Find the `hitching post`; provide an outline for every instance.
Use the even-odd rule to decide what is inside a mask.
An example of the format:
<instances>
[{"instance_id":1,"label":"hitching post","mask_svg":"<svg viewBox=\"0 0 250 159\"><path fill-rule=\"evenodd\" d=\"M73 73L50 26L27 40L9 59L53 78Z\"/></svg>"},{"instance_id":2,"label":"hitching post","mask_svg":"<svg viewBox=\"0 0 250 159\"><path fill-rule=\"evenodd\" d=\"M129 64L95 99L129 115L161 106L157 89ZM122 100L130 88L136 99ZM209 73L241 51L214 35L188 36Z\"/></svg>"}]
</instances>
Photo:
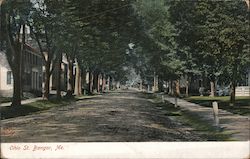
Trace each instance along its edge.
<instances>
[{"instance_id":1,"label":"hitching post","mask_svg":"<svg viewBox=\"0 0 250 159\"><path fill-rule=\"evenodd\" d=\"M218 104L216 101L212 103L213 109L214 118L216 126L220 125L219 124L219 119L218 115L219 111L218 108Z\"/></svg>"}]
</instances>

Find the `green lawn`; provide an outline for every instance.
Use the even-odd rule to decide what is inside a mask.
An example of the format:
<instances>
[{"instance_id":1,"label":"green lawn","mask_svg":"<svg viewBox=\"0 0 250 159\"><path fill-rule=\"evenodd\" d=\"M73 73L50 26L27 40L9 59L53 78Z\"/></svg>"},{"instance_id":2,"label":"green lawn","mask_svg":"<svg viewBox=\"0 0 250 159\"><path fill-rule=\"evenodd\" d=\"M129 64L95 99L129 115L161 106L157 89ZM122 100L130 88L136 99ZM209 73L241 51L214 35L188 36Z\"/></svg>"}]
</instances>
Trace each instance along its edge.
<instances>
[{"instance_id":1,"label":"green lawn","mask_svg":"<svg viewBox=\"0 0 250 159\"><path fill-rule=\"evenodd\" d=\"M235 107L231 107L229 106L230 102L230 97L228 96L218 97L200 96L191 96L193 97L184 98L184 99L193 103L199 104L199 105L208 107L212 107L212 103L213 101L217 101L220 109L223 109L236 114L245 115L250 115L250 97L236 97L236 105Z\"/></svg>"},{"instance_id":2,"label":"green lawn","mask_svg":"<svg viewBox=\"0 0 250 159\"><path fill-rule=\"evenodd\" d=\"M12 101L12 97L0 97L0 103L7 103ZM23 97L22 100L29 99L24 97Z\"/></svg>"},{"instance_id":3,"label":"green lawn","mask_svg":"<svg viewBox=\"0 0 250 159\"><path fill-rule=\"evenodd\" d=\"M95 97L95 95L82 95L80 96L75 96L76 101L80 100L89 99Z\"/></svg>"},{"instance_id":4,"label":"green lawn","mask_svg":"<svg viewBox=\"0 0 250 159\"><path fill-rule=\"evenodd\" d=\"M17 107L9 107L11 106L6 107L2 107L0 112L1 114L1 120L10 118L14 118L15 117L28 115L33 113L49 109L53 107L66 105L72 102L74 102L77 100L75 99L65 99L61 100L55 100L47 101L41 100L31 103L27 104Z\"/></svg>"},{"instance_id":5,"label":"green lawn","mask_svg":"<svg viewBox=\"0 0 250 159\"><path fill-rule=\"evenodd\" d=\"M197 116L188 111L183 110L179 107L175 108L174 105L168 102L164 103L160 102L162 101L160 97L156 97L152 95L148 95L144 97L152 96L148 99L152 99L153 97L153 102L155 103L157 107L161 107L164 109L165 113L164 115L168 116L177 121L188 127L191 127L193 132L200 135L199 136L204 140L207 141L232 141L231 136L232 134L222 129L218 129L218 128L205 121L201 119Z\"/></svg>"},{"instance_id":6,"label":"green lawn","mask_svg":"<svg viewBox=\"0 0 250 159\"><path fill-rule=\"evenodd\" d=\"M70 103L95 97L93 96L85 96L81 95L83 96L78 96L71 98L64 98L60 100L53 99L48 101L44 100L40 100L32 103L27 104L17 107L12 107L8 106L4 107L1 107L0 112L1 116L1 120L5 119L12 118L20 116L23 116L31 114L45 110L47 110L53 107L62 106L70 104ZM7 98L1 97L0 99L6 101L4 102L9 102L7 101L12 99L11 98Z\"/></svg>"}]
</instances>

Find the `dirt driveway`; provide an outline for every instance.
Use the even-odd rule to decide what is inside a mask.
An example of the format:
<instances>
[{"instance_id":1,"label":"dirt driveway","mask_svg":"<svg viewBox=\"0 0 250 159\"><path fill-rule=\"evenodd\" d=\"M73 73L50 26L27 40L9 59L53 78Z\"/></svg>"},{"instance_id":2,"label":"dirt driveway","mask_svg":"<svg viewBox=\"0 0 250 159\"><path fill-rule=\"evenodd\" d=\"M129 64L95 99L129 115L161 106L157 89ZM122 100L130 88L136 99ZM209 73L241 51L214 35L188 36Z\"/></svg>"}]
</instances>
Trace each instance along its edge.
<instances>
[{"instance_id":1,"label":"dirt driveway","mask_svg":"<svg viewBox=\"0 0 250 159\"><path fill-rule=\"evenodd\" d=\"M124 91L122 92L114 92L90 99L79 101L74 104L62 107L58 107L42 112L28 116L2 120L1 123L1 129L9 133L2 133L1 138L2 142L100 142L104 141L115 142L128 142L151 141L201 141L202 139L191 131L190 128L170 119L168 116L164 115L164 111L161 107L157 107L150 99L146 99L141 92Z\"/></svg>"}]
</instances>

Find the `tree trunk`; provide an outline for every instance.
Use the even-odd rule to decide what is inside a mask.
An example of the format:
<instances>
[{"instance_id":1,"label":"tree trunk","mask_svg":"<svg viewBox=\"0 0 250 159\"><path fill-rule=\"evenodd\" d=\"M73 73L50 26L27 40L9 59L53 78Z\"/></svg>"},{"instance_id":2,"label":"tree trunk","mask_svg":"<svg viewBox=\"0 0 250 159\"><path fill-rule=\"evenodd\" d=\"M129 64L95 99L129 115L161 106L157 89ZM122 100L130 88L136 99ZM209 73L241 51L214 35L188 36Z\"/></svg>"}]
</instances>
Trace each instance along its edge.
<instances>
[{"instance_id":1,"label":"tree trunk","mask_svg":"<svg viewBox=\"0 0 250 159\"><path fill-rule=\"evenodd\" d=\"M49 99L50 89L50 72L49 74L50 68L50 62L48 61L46 61L45 68L45 80L44 91L43 98L47 100Z\"/></svg>"},{"instance_id":2,"label":"tree trunk","mask_svg":"<svg viewBox=\"0 0 250 159\"><path fill-rule=\"evenodd\" d=\"M20 74L20 78L21 88L20 86L21 99L23 96L23 92L24 78L23 73L24 75L24 65L23 61L25 61L24 58L25 51L25 47L26 41L25 43L26 37L25 33L26 35L25 25L26 27L25 23L22 27L22 43L21 50L20 54L21 52L20 59L20 67L21 69Z\"/></svg>"},{"instance_id":3,"label":"tree trunk","mask_svg":"<svg viewBox=\"0 0 250 159\"><path fill-rule=\"evenodd\" d=\"M210 81L210 87L211 91L210 96L213 97L215 96L215 82L214 81Z\"/></svg>"},{"instance_id":4,"label":"tree trunk","mask_svg":"<svg viewBox=\"0 0 250 159\"><path fill-rule=\"evenodd\" d=\"M78 96L80 95L80 89L79 89L81 86L80 82L81 82L80 78L81 74L80 75L80 70L78 62L76 64L76 72L75 81L74 94Z\"/></svg>"},{"instance_id":5,"label":"tree trunk","mask_svg":"<svg viewBox=\"0 0 250 159\"><path fill-rule=\"evenodd\" d=\"M15 41L11 33L10 27L9 21L10 23L10 15L7 13L2 12L0 13L4 15L1 15L1 22L4 22L2 23L1 24L1 33L5 33L4 38L5 39L6 37L6 43L8 47L6 55L9 63L12 70L13 78L13 97L11 106L15 107L16 106L20 106L21 104L21 83L20 77L21 79L20 61L21 55L20 57L21 52L21 48L19 41L19 39L16 40L18 42L14 42ZM18 35L20 33L20 29L19 31ZM14 45L13 42L15 43Z\"/></svg>"},{"instance_id":6,"label":"tree trunk","mask_svg":"<svg viewBox=\"0 0 250 159\"><path fill-rule=\"evenodd\" d=\"M174 94L173 83L172 79L171 81L170 79L169 86L169 94L172 95Z\"/></svg>"},{"instance_id":7,"label":"tree trunk","mask_svg":"<svg viewBox=\"0 0 250 159\"><path fill-rule=\"evenodd\" d=\"M110 88L110 76L108 76L107 83L107 89L109 92Z\"/></svg>"},{"instance_id":8,"label":"tree trunk","mask_svg":"<svg viewBox=\"0 0 250 159\"><path fill-rule=\"evenodd\" d=\"M102 76L102 92L106 91L105 90L106 84L106 78L104 73Z\"/></svg>"},{"instance_id":9,"label":"tree trunk","mask_svg":"<svg viewBox=\"0 0 250 159\"><path fill-rule=\"evenodd\" d=\"M113 88L113 83L114 81L112 77L110 75L110 82L109 80L110 84L109 90L112 90Z\"/></svg>"},{"instance_id":10,"label":"tree trunk","mask_svg":"<svg viewBox=\"0 0 250 159\"><path fill-rule=\"evenodd\" d=\"M180 80L179 79L175 81L175 88L176 96L180 96Z\"/></svg>"},{"instance_id":11,"label":"tree trunk","mask_svg":"<svg viewBox=\"0 0 250 159\"><path fill-rule=\"evenodd\" d=\"M13 75L14 85L13 95L12 102L11 106L15 107L17 106L21 106L21 92L20 94L21 88L21 84L20 86L21 82L19 74L20 76L20 69L18 68L14 69L12 68Z\"/></svg>"},{"instance_id":12,"label":"tree trunk","mask_svg":"<svg viewBox=\"0 0 250 159\"><path fill-rule=\"evenodd\" d=\"M93 77L93 91L96 92L97 92L97 89L98 82L97 78L98 80L97 74L94 70Z\"/></svg>"},{"instance_id":13,"label":"tree trunk","mask_svg":"<svg viewBox=\"0 0 250 159\"><path fill-rule=\"evenodd\" d=\"M73 61L69 59L68 60L68 79L69 77L68 82L67 95L68 97L72 97L73 96L74 86L74 82L73 67Z\"/></svg>"},{"instance_id":14,"label":"tree trunk","mask_svg":"<svg viewBox=\"0 0 250 159\"><path fill-rule=\"evenodd\" d=\"M139 90L142 90L143 89L142 80L141 78L140 83Z\"/></svg>"},{"instance_id":15,"label":"tree trunk","mask_svg":"<svg viewBox=\"0 0 250 159\"><path fill-rule=\"evenodd\" d=\"M57 65L57 81L56 79L57 83L56 82L57 89L57 99L60 99L61 97L61 71L62 73L61 67L62 59L62 55L61 52L58 58Z\"/></svg>"},{"instance_id":16,"label":"tree trunk","mask_svg":"<svg viewBox=\"0 0 250 159\"><path fill-rule=\"evenodd\" d=\"M21 44L20 43L19 44L20 40L19 38L17 42L15 42L15 45L12 45L10 39L9 35L7 33L7 38L8 38L7 42L14 57L12 56L6 59L10 59L12 60L8 60L10 64L11 70L12 68L13 82L13 92L12 103L11 105L12 107L21 106L22 85L22 79L21 81L22 75L22 54L24 50L24 48L25 42ZM10 56L8 55L6 54L6 56Z\"/></svg>"},{"instance_id":17,"label":"tree trunk","mask_svg":"<svg viewBox=\"0 0 250 159\"><path fill-rule=\"evenodd\" d=\"M86 70L82 70L81 77L82 75L81 80L83 91L83 93L82 91L83 95L86 95Z\"/></svg>"},{"instance_id":18,"label":"tree trunk","mask_svg":"<svg viewBox=\"0 0 250 159\"><path fill-rule=\"evenodd\" d=\"M185 92L187 98L189 95L189 81L187 76L186 85Z\"/></svg>"},{"instance_id":19,"label":"tree trunk","mask_svg":"<svg viewBox=\"0 0 250 159\"><path fill-rule=\"evenodd\" d=\"M233 79L231 83L230 84L230 106L234 107L235 105L235 96L236 82L235 77L233 77Z\"/></svg>"},{"instance_id":20,"label":"tree trunk","mask_svg":"<svg viewBox=\"0 0 250 159\"><path fill-rule=\"evenodd\" d=\"M231 84L230 88L231 86L230 99L230 106L234 107L235 105L236 92L237 76L237 72L239 72L238 68L239 69L237 64L239 63L235 60L234 63L233 72L232 77ZM241 53L242 51L242 46L238 47L238 53Z\"/></svg>"},{"instance_id":21,"label":"tree trunk","mask_svg":"<svg viewBox=\"0 0 250 159\"><path fill-rule=\"evenodd\" d=\"M98 72L97 77L97 92L100 92L100 74Z\"/></svg>"},{"instance_id":22,"label":"tree trunk","mask_svg":"<svg viewBox=\"0 0 250 159\"><path fill-rule=\"evenodd\" d=\"M89 94L93 94L93 74L90 70L89 73Z\"/></svg>"},{"instance_id":23,"label":"tree trunk","mask_svg":"<svg viewBox=\"0 0 250 159\"><path fill-rule=\"evenodd\" d=\"M230 88L231 86L230 97L230 106L235 106L235 95L236 83L237 82L233 81L232 80L231 84Z\"/></svg>"},{"instance_id":24,"label":"tree trunk","mask_svg":"<svg viewBox=\"0 0 250 159\"><path fill-rule=\"evenodd\" d=\"M153 88L154 88L153 92L155 92L159 91L159 89L158 84L159 86L158 81L158 74L157 76L154 72L154 84Z\"/></svg>"},{"instance_id":25,"label":"tree trunk","mask_svg":"<svg viewBox=\"0 0 250 159\"><path fill-rule=\"evenodd\" d=\"M79 83L78 88L79 86L78 91L79 89L79 95L82 95L82 71L83 70L79 69Z\"/></svg>"}]
</instances>

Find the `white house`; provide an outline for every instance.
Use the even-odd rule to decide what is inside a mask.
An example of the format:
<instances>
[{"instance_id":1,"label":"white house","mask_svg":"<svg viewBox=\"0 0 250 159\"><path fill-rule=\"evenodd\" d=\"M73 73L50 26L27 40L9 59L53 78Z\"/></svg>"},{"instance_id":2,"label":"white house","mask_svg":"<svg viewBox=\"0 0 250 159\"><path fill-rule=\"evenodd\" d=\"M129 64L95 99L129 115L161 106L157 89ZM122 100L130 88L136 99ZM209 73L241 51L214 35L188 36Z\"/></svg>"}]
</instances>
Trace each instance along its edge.
<instances>
[{"instance_id":1,"label":"white house","mask_svg":"<svg viewBox=\"0 0 250 159\"><path fill-rule=\"evenodd\" d=\"M33 93L37 95L41 95L42 91L42 59L39 53L34 49L28 45L26 45L24 54L23 55L23 68L22 72L23 76L22 75L23 84L22 84L24 93L25 92L29 92ZM13 75L6 56L4 52L0 52L0 96L2 96L11 97L13 92Z\"/></svg>"},{"instance_id":2,"label":"white house","mask_svg":"<svg viewBox=\"0 0 250 159\"><path fill-rule=\"evenodd\" d=\"M0 51L0 96L6 96L8 97L12 96L13 90L13 78L11 70L6 57L5 53Z\"/></svg>"}]
</instances>

